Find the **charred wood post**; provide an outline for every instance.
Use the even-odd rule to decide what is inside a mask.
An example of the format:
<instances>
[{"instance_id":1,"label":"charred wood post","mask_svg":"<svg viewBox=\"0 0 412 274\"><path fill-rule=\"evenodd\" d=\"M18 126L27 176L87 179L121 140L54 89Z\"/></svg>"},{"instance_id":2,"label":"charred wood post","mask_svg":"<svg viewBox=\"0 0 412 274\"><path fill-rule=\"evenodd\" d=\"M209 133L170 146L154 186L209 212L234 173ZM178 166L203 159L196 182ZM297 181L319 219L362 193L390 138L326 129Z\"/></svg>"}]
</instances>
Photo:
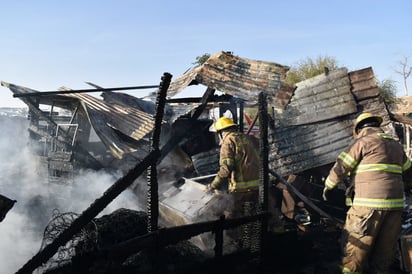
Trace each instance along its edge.
<instances>
[{"instance_id":1,"label":"charred wood post","mask_svg":"<svg viewBox=\"0 0 412 274\"><path fill-rule=\"evenodd\" d=\"M148 225L148 231L151 232L157 230L158 226L159 206L158 188L157 175L156 163L153 163L147 171L148 184L147 195L147 203ZM164 112L165 105L166 101L166 95L171 81L172 75L168 73L164 73L162 80L159 86L159 91L156 100L156 108L155 115L154 128L151 140L151 151L159 151L159 146L161 129Z\"/></svg>"},{"instance_id":2,"label":"charred wood post","mask_svg":"<svg viewBox=\"0 0 412 274\"><path fill-rule=\"evenodd\" d=\"M259 95L258 102L259 119L260 139L260 186L259 190L260 206L262 211L267 212L268 210L269 181L269 176L268 159L269 155L268 134L268 116L266 96L262 91ZM268 218L263 218L260 229L260 247L261 251L265 247L268 223ZM261 265L265 265L265 252L260 252Z\"/></svg>"},{"instance_id":3,"label":"charred wood post","mask_svg":"<svg viewBox=\"0 0 412 274\"><path fill-rule=\"evenodd\" d=\"M216 226L215 233L215 243L216 243L214 248L215 254L215 258L221 258L223 254L223 235L224 231L223 229L223 225L225 221L225 215L223 215L219 218L218 225Z\"/></svg>"}]
</instances>

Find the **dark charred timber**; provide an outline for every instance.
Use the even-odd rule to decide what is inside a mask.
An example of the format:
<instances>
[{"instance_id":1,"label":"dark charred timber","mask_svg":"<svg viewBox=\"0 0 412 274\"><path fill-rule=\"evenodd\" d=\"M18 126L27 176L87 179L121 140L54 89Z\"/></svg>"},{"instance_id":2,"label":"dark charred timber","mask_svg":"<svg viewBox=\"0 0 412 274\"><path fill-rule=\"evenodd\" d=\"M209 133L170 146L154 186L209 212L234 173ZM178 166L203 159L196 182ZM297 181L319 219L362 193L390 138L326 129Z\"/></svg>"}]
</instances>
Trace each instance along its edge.
<instances>
[{"instance_id":1,"label":"dark charred timber","mask_svg":"<svg viewBox=\"0 0 412 274\"><path fill-rule=\"evenodd\" d=\"M223 214L218 221L222 224L220 225L218 225L216 230L215 231L215 240L216 244L214 248L215 253L215 257L218 258L222 257L223 253L223 234L224 230L218 228L223 226L225 220L225 216Z\"/></svg>"},{"instance_id":2,"label":"dark charred timber","mask_svg":"<svg viewBox=\"0 0 412 274\"><path fill-rule=\"evenodd\" d=\"M269 156L268 133L268 116L266 96L263 92L260 92L258 100L259 121L260 137L260 172L259 176L261 185L259 189L259 196L261 205L261 210L268 211L269 184L268 161ZM264 218L262 221L260 229L260 236L261 234L260 243L261 249L265 250L265 247L267 235L268 219ZM266 258L265 257L265 252L261 252L260 255L261 265L265 265Z\"/></svg>"},{"instance_id":3,"label":"dark charred timber","mask_svg":"<svg viewBox=\"0 0 412 274\"><path fill-rule=\"evenodd\" d=\"M159 209L158 185L156 163L153 163L149 168L147 172L148 183L147 196L148 229L149 232L157 230L158 225ZM171 81L172 75L168 73L164 73L162 80L159 86L159 90L158 95L156 99L156 106L154 128L151 140L151 151L159 151L160 136L163 117L166 100L167 91L169 87Z\"/></svg>"},{"instance_id":4,"label":"dark charred timber","mask_svg":"<svg viewBox=\"0 0 412 274\"><path fill-rule=\"evenodd\" d=\"M241 225L267 218L268 214L267 211L256 215L243 217L232 219L226 219L222 216L219 220L213 221L203 222L180 226L176 227L162 228L144 235L132 238L121 243L100 250L96 252L86 254L82 254L81 258L77 258L77 260L88 260L98 258L112 258L120 260L126 258L132 254L145 249L158 248L160 249L168 245L172 245L182 241L187 240L202 233L213 231L213 233L220 234L223 230L232 229ZM217 240L215 244L220 246L215 249L215 257L217 258L222 256L221 252L223 243L223 238Z\"/></svg>"},{"instance_id":5,"label":"dark charred timber","mask_svg":"<svg viewBox=\"0 0 412 274\"><path fill-rule=\"evenodd\" d=\"M144 89L159 88L159 86L157 85L149 85L147 86L137 86L125 87L103 88L83 89L75 90L53 91L45 91L33 93L15 94L13 94L13 97L17 98L26 97L35 97L53 95L65 94L76 93L81 93L102 92L109 92L113 91L130 90Z\"/></svg>"},{"instance_id":6,"label":"dark charred timber","mask_svg":"<svg viewBox=\"0 0 412 274\"><path fill-rule=\"evenodd\" d=\"M171 137L168 141L161 149L161 155L159 160L161 160L190 132L191 132L195 125L195 123L197 119L202 113L207 106L207 104L213 96L215 91L215 90L211 88L207 88L207 89L201 100L201 104L195 109L187 124L185 128L183 129L177 134Z\"/></svg>"},{"instance_id":7,"label":"dark charred timber","mask_svg":"<svg viewBox=\"0 0 412 274\"><path fill-rule=\"evenodd\" d=\"M344 223L344 221L336 218L330 215L317 206L309 199L305 196L296 188L295 187L280 176L274 171L269 169L268 172L277 179L283 184L287 187L287 189L295 194L307 205L313 209L315 211L321 216L333 222L337 225L341 227Z\"/></svg>"},{"instance_id":8,"label":"dark charred timber","mask_svg":"<svg viewBox=\"0 0 412 274\"><path fill-rule=\"evenodd\" d=\"M223 95L216 95L212 96L209 100L209 102L227 102L232 100L233 101L236 103L243 103L244 101L243 99L239 98L235 98L231 95L225 94L221 94ZM200 97L187 97L183 98L175 98L167 99L167 103L197 103L201 102L202 98Z\"/></svg>"}]
</instances>

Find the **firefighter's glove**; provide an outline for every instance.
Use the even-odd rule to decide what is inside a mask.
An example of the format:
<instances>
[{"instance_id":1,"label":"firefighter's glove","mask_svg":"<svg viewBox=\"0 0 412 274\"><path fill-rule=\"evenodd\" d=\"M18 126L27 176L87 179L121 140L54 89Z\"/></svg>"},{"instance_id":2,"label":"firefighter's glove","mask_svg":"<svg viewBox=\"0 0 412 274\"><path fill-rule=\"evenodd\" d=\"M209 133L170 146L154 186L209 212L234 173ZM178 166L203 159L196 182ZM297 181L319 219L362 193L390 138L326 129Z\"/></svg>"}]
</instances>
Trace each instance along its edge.
<instances>
[{"instance_id":1,"label":"firefighter's glove","mask_svg":"<svg viewBox=\"0 0 412 274\"><path fill-rule=\"evenodd\" d=\"M324 187L322 195L322 197L324 201L328 201L327 196L327 192L330 190L326 187Z\"/></svg>"},{"instance_id":2,"label":"firefighter's glove","mask_svg":"<svg viewBox=\"0 0 412 274\"><path fill-rule=\"evenodd\" d=\"M205 187L205 190L204 191L209 194L213 194L215 192L215 188L213 188L211 184L207 184Z\"/></svg>"}]
</instances>

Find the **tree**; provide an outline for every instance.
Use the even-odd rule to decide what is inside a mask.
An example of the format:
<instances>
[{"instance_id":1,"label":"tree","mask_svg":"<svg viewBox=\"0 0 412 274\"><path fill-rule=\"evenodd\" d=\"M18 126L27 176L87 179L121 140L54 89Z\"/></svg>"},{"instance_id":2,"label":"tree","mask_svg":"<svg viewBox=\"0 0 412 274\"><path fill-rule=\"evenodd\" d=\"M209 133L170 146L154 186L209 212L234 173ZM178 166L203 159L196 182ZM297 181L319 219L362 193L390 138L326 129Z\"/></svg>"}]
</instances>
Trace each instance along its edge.
<instances>
[{"instance_id":1,"label":"tree","mask_svg":"<svg viewBox=\"0 0 412 274\"><path fill-rule=\"evenodd\" d=\"M292 85L315 76L325 73L325 69L330 71L334 70L338 68L338 63L335 58L327 56L319 56L315 59L307 58L304 60L300 61L295 65L291 66L291 68L288 72L286 77L285 82Z\"/></svg>"},{"instance_id":2,"label":"tree","mask_svg":"<svg viewBox=\"0 0 412 274\"><path fill-rule=\"evenodd\" d=\"M209 53L205 53L205 54L196 57L196 61L193 63L192 64L199 66L203 64L208 60L211 55Z\"/></svg>"},{"instance_id":3,"label":"tree","mask_svg":"<svg viewBox=\"0 0 412 274\"><path fill-rule=\"evenodd\" d=\"M285 82L292 85L302 81L316 76L325 73L326 70L330 71L334 70L338 68L338 63L336 59L332 57L326 56L319 56L315 59L309 58L298 62L297 65L291 67L291 68L288 72ZM390 109L394 108L397 102L396 97L396 86L394 81L390 80L381 80L383 81L376 80L380 92L385 102Z\"/></svg>"},{"instance_id":4,"label":"tree","mask_svg":"<svg viewBox=\"0 0 412 274\"><path fill-rule=\"evenodd\" d=\"M389 110L393 110L398 102L396 95L397 88L395 82L392 80L387 79L380 81L376 79L379 90L382 97L386 105L388 106Z\"/></svg>"},{"instance_id":5,"label":"tree","mask_svg":"<svg viewBox=\"0 0 412 274\"><path fill-rule=\"evenodd\" d=\"M408 68L408 57L404 57L404 59L400 61L399 60L400 67L401 65L401 70L395 70L396 73L400 74L403 78L403 82L405 90L405 96L408 96L408 89L407 80L411 74L412 72L412 68L410 65Z\"/></svg>"}]
</instances>

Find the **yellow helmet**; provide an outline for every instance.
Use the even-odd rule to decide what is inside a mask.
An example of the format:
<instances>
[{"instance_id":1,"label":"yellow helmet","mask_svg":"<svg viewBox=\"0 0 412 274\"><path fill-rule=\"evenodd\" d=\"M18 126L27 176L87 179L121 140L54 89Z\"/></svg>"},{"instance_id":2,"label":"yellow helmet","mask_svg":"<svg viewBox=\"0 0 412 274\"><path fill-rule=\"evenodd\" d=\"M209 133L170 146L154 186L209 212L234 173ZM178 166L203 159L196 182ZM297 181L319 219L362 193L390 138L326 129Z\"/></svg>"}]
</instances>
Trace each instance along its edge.
<instances>
[{"instance_id":1,"label":"yellow helmet","mask_svg":"<svg viewBox=\"0 0 412 274\"><path fill-rule=\"evenodd\" d=\"M221 131L222 130L230 127L237 126L237 124L235 124L233 120L227 117L221 117L213 124L213 128L217 131Z\"/></svg>"},{"instance_id":2,"label":"yellow helmet","mask_svg":"<svg viewBox=\"0 0 412 274\"><path fill-rule=\"evenodd\" d=\"M358 128L364 121L365 123L367 119L371 121L377 122L379 126L382 122L384 120L380 117L367 112L364 113L361 113L357 118L354 125L354 135L356 136L358 129Z\"/></svg>"}]
</instances>

